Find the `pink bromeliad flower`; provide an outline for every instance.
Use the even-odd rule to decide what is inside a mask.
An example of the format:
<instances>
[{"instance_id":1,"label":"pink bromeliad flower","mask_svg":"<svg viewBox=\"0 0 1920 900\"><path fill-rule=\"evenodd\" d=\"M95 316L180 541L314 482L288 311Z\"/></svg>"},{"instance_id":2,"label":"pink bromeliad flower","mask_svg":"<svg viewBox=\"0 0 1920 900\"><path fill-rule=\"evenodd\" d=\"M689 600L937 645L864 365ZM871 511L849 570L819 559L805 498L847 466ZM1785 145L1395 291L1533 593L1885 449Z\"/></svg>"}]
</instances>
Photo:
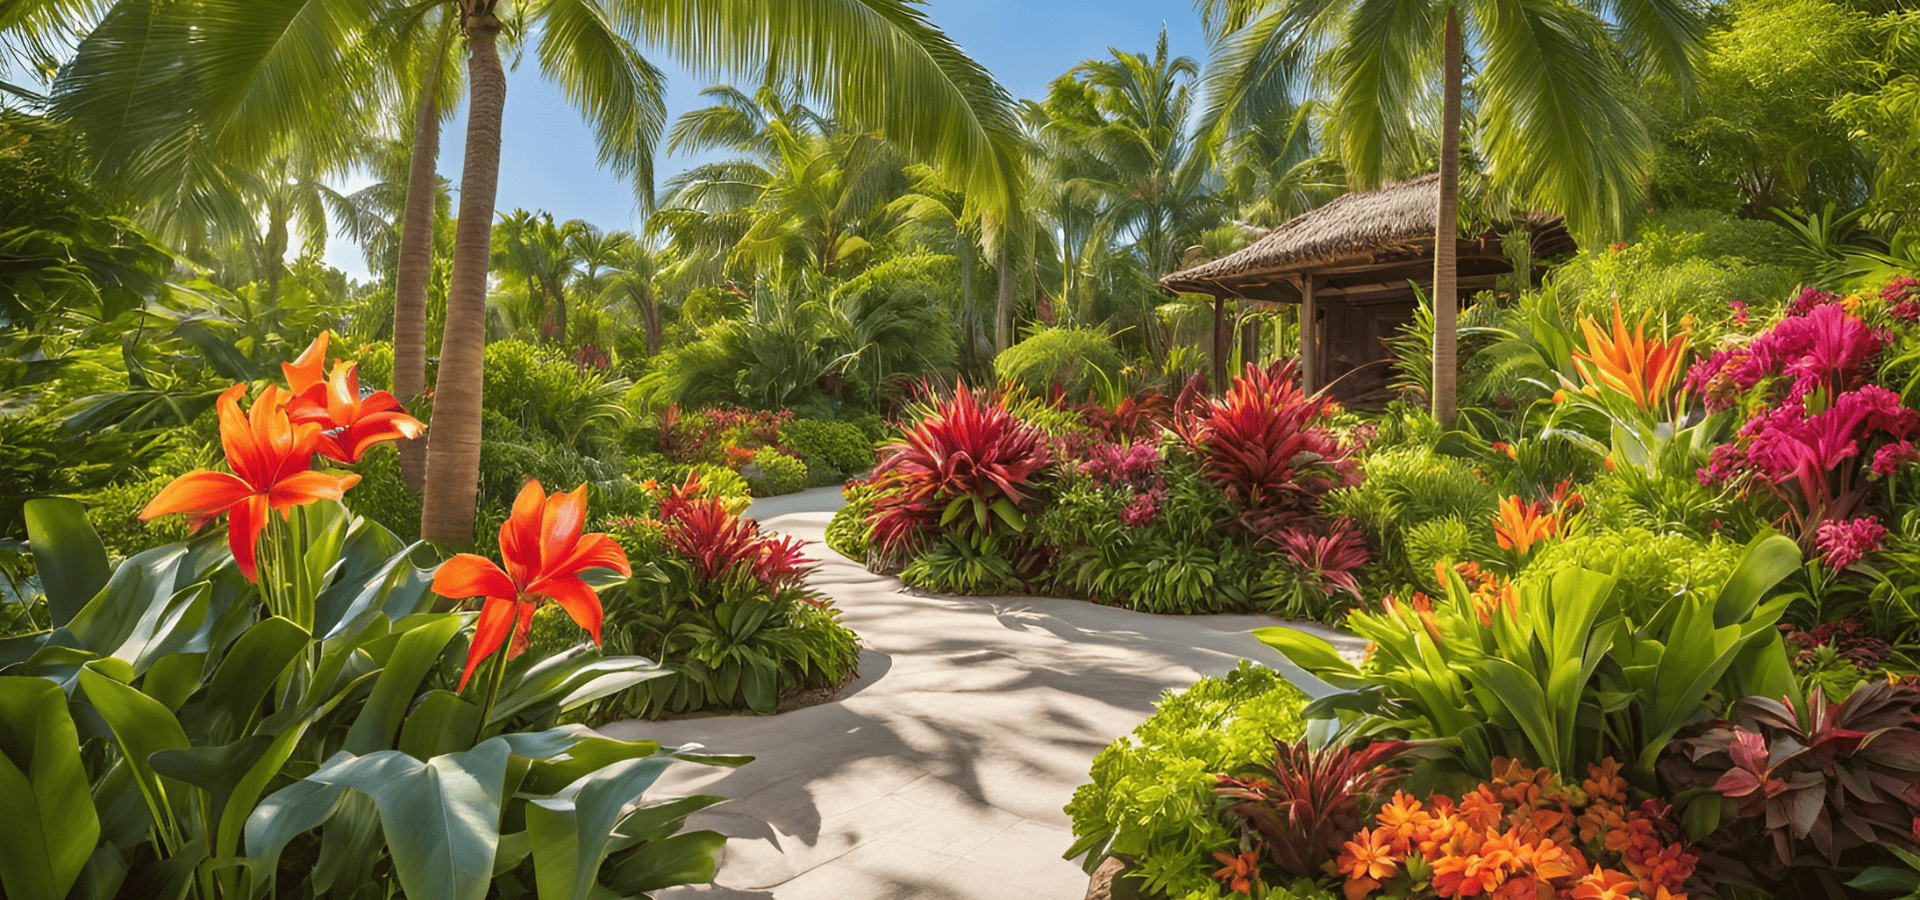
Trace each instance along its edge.
<instances>
[{"instance_id":1,"label":"pink bromeliad flower","mask_svg":"<svg viewBox=\"0 0 1920 900\"><path fill-rule=\"evenodd\" d=\"M1815 544L1822 554L1822 560L1829 569L1838 570L1855 564L1869 554L1883 549L1887 530L1876 517L1867 516L1848 520L1823 522L1817 529Z\"/></svg>"}]
</instances>

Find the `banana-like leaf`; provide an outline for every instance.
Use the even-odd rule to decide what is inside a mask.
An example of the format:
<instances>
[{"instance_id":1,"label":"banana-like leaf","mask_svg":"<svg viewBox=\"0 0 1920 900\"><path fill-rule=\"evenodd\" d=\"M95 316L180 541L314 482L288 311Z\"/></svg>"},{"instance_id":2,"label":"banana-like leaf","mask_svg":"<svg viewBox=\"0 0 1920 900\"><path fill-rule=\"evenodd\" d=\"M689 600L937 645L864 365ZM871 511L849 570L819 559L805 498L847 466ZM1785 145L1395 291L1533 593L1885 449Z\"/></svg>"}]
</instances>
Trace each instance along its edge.
<instances>
[{"instance_id":1,"label":"banana-like leaf","mask_svg":"<svg viewBox=\"0 0 1920 900\"><path fill-rule=\"evenodd\" d=\"M622 809L639 798L673 762L670 758L650 757L615 762L581 778L553 796L531 801L526 811L527 830L530 837L538 889L541 897L585 900L596 884L596 877L605 856Z\"/></svg>"},{"instance_id":2,"label":"banana-like leaf","mask_svg":"<svg viewBox=\"0 0 1920 900\"><path fill-rule=\"evenodd\" d=\"M32 677L0 677L0 885L6 896L20 900L61 900L73 888L93 853L101 831L66 694L56 683Z\"/></svg>"},{"instance_id":3,"label":"banana-like leaf","mask_svg":"<svg viewBox=\"0 0 1920 900\"><path fill-rule=\"evenodd\" d=\"M86 518L84 506L73 500L61 498L41 498L27 501L22 508L36 567L52 623L56 627L64 626L107 584L112 573L104 545Z\"/></svg>"}]
</instances>

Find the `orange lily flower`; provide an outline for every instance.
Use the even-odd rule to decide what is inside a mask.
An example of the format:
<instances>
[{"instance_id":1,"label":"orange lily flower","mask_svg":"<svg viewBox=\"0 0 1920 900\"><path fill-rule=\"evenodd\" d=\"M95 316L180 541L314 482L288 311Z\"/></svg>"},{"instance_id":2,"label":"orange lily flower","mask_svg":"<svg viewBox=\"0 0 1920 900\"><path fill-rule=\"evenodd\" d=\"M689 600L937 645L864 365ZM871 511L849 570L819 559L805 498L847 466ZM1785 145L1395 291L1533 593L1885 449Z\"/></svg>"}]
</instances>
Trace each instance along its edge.
<instances>
[{"instance_id":1,"label":"orange lily flower","mask_svg":"<svg viewBox=\"0 0 1920 900\"><path fill-rule=\"evenodd\" d=\"M330 331L322 331L294 362L281 364L284 375L294 395L306 395L313 388L323 383L325 379L325 365L330 336Z\"/></svg>"},{"instance_id":2,"label":"orange lily flower","mask_svg":"<svg viewBox=\"0 0 1920 900\"><path fill-rule=\"evenodd\" d=\"M1500 501L1498 514L1493 517L1494 529L1499 546L1505 550L1513 550L1523 555L1529 553L1534 543L1556 536L1559 526L1558 519L1538 503L1524 503L1515 495Z\"/></svg>"},{"instance_id":3,"label":"orange lily flower","mask_svg":"<svg viewBox=\"0 0 1920 900\"><path fill-rule=\"evenodd\" d=\"M284 511L322 499L337 500L361 478L353 473L333 474L311 471L312 456L322 437L319 425L291 423L285 408L289 397L284 390L269 386L245 415L237 405L247 386L238 383L224 392L217 401L221 440L232 474L201 469L181 476L162 489L138 515L143 520L174 513L187 513L194 529L222 513L229 513L229 545L242 574L250 581L257 580L255 549L261 532L266 528L268 509Z\"/></svg>"},{"instance_id":4,"label":"orange lily flower","mask_svg":"<svg viewBox=\"0 0 1920 900\"><path fill-rule=\"evenodd\" d=\"M1616 301L1611 335L1604 333L1591 316L1581 322L1587 349L1573 353L1576 368L1590 385L1608 387L1623 394L1641 410L1651 411L1664 402L1679 375L1686 348L1687 334L1684 330L1672 339L1648 338L1644 332L1648 316L1643 315L1630 334L1624 323L1620 308Z\"/></svg>"},{"instance_id":5,"label":"orange lily flower","mask_svg":"<svg viewBox=\"0 0 1920 900\"><path fill-rule=\"evenodd\" d=\"M318 451L330 458L349 464L358 462L367 450L376 444L393 440L414 439L424 432L425 425L406 413L397 399L385 391L376 391L362 398L356 363L336 364L323 392L314 384L296 403L291 416L295 422L319 424L324 430Z\"/></svg>"},{"instance_id":6,"label":"orange lily flower","mask_svg":"<svg viewBox=\"0 0 1920 900\"><path fill-rule=\"evenodd\" d=\"M324 432L318 452L347 464L357 463L371 446L385 441L416 438L425 431L424 424L407 414L398 400L387 391L376 391L362 398L356 363L338 362L333 367L331 377L323 377L331 332L323 331L293 363L282 363L283 372L295 397L289 407L294 422L319 424Z\"/></svg>"},{"instance_id":7,"label":"orange lily flower","mask_svg":"<svg viewBox=\"0 0 1920 900\"><path fill-rule=\"evenodd\" d=\"M514 640L507 653L509 659L525 650L533 614L542 597L556 603L599 644L603 611L595 590L578 576L587 569L608 568L630 576L631 570L624 550L605 533L582 534L586 515L586 491L584 485L572 492L547 494L536 479L524 486L499 534L505 569L483 556L462 553L445 562L436 573L430 590L449 599L485 598L459 686L462 691L479 663L500 649L511 631Z\"/></svg>"}]
</instances>

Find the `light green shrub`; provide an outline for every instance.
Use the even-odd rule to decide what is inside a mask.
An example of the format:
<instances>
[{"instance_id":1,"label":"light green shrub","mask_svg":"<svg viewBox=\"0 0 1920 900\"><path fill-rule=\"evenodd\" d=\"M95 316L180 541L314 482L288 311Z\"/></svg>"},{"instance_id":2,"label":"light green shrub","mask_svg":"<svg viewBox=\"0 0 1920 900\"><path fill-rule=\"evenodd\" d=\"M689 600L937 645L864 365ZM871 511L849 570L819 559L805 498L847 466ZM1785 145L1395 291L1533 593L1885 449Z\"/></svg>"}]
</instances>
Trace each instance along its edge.
<instances>
[{"instance_id":1,"label":"light green shrub","mask_svg":"<svg viewBox=\"0 0 1920 900\"><path fill-rule=\"evenodd\" d=\"M781 495L798 491L805 487L808 476L808 468L805 462L774 447L763 447L754 453L752 461L741 467L740 474L746 481L754 496L760 497Z\"/></svg>"},{"instance_id":2,"label":"light green shrub","mask_svg":"<svg viewBox=\"0 0 1920 900\"><path fill-rule=\"evenodd\" d=\"M779 433L780 444L806 462L809 471L808 482L818 485L830 484L851 475L861 474L871 469L875 463L873 446L860 427L852 423L806 419L795 419L781 426Z\"/></svg>"},{"instance_id":3,"label":"light green shrub","mask_svg":"<svg viewBox=\"0 0 1920 900\"><path fill-rule=\"evenodd\" d=\"M1080 787L1066 807L1077 839L1068 857L1085 855L1089 871L1110 854L1131 857L1149 889L1171 896L1210 889L1214 850L1227 850L1235 840L1216 810L1215 774L1232 772L1255 762L1271 762L1274 740L1296 741L1305 729L1301 714L1306 697L1272 670L1242 661L1237 669L1220 678L1204 678L1183 692L1169 692L1142 725L1101 752L1091 765L1091 783Z\"/></svg>"},{"instance_id":4,"label":"light green shrub","mask_svg":"<svg viewBox=\"0 0 1920 900\"><path fill-rule=\"evenodd\" d=\"M1049 396L1056 384L1071 397L1081 398L1104 383L1118 379L1125 362L1104 332L1089 329L1043 328L1004 351L994 361L995 376L1001 381L1017 384L1039 396Z\"/></svg>"},{"instance_id":5,"label":"light green shrub","mask_svg":"<svg viewBox=\"0 0 1920 900\"><path fill-rule=\"evenodd\" d=\"M872 520L877 491L871 484L855 483L847 486L843 492L846 502L834 515L826 528L825 541L829 548L855 562L865 564L871 548Z\"/></svg>"},{"instance_id":6,"label":"light green shrub","mask_svg":"<svg viewBox=\"0 0 1920 900\"><path fill-rule=\"evenodd\" d=\"M1439 592L1442 588L1435 574L1435 564L1442 561L1456 564L1461 562L1494 559L1496 546L1492 537L1490 525L1484 520L1469 523L1454 515L1441 518L1415 522L1405 530L1404 545L1408 564L1419 585L1430 592Z\"/></svg>"},{"instance_id":7,"label":"light green shrub","mask_svg":"<svg viewBox=\"0 0 1920 900\"><path fill-rule=\"evenodd\" d=\"M1566 568L1583 568L1612 575L1621 581L1616 596L1624 600L1629 618L1640 622L1666 600L1680 594L1716 595L1731 576L1743 548L1723 539L1705 541L1674 533L1659 534L1636 528L1618 530L1602 530L1546 543L1517 579L1520 583L1543 582Z\"/></svg>"}]
</instances>

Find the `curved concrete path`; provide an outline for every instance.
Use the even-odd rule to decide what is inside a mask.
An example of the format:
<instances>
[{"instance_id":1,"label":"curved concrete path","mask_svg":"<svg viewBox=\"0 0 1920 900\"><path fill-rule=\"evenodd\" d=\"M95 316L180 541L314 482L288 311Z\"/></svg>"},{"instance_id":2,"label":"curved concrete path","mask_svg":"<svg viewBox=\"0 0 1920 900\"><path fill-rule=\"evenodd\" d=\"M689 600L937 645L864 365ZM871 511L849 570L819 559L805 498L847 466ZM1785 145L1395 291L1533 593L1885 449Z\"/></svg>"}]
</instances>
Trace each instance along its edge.
<instances>
[{"instance_id":1,"label":"curved concrete path","mask_svg":"<svg viewBox=\"0 0 1920 900\"><path fill-rule=\"evenodd\" d=\"M652 797L711 792L731 801L695 816L690 827L714 829L730 836L715 885L662 892L674 900L886 900L890 898L977 900L1077 900L1088 882L1078 866L1060 857L1073 841L1062 807L1087 777L1092 756L1143 720L1162 691L1229 670L1247 656L1290 670L1297 683L1316 684L1246 634L1278 620L1260 616L1155 616L1075 601L1018 597L957 598L924 594L882 577L816 543L809 549L823 561L813 580L843 610L843 621L863 637L860 679L836 701L771 717L724 716L663 722L620 722L600 729L611 736L703 744L714 752L752 754L759 759L737 771L678 765ZM833 510L842 505L838 487L758 501L748 512L772 529L820 543Z\"/></svg>"}]
</instances>

